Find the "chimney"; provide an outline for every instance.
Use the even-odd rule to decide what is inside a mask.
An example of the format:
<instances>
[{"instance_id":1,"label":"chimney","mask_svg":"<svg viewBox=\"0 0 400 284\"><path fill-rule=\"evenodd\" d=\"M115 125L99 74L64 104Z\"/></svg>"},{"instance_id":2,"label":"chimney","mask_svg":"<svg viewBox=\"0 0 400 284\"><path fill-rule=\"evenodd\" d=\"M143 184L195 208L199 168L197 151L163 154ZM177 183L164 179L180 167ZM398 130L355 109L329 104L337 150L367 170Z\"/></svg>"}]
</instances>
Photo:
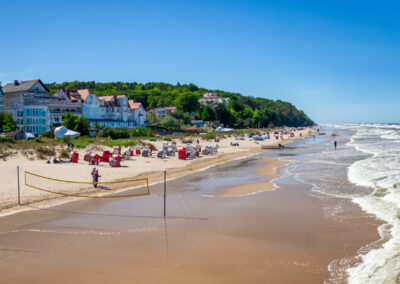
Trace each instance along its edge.
<instances>
[{"instance_id":1,"label":"chimney","mask_svg":"<svg viewBox=\"0 0 400 284\"><path fill-rule=\"evenodd\" d=\"M19 84L18 80L14 80L14 86L18 86Z\"/></svg>"}]
</instances>

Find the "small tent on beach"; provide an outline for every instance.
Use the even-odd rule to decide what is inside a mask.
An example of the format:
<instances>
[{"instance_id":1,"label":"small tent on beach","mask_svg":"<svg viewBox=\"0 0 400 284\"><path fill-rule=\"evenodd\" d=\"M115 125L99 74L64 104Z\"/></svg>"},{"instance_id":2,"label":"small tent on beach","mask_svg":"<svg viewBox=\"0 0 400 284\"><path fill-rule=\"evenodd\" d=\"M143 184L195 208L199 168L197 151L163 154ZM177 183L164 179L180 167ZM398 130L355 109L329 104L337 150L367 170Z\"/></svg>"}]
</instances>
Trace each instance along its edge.
<instances>
[{"instance_id":1,"label":"small tent on beach","mask_svg":"<svg viewBox=\"0 0 400 284\"><path fill-rule=\"evenodd\" d=\"M80 133L75 131L71 130L68 129L63 126L61 126L56 128L55 127L54 134L56 138L62 138L67 136L73 139L75 139L80 136Z\"/></svg>"}]
</instances>

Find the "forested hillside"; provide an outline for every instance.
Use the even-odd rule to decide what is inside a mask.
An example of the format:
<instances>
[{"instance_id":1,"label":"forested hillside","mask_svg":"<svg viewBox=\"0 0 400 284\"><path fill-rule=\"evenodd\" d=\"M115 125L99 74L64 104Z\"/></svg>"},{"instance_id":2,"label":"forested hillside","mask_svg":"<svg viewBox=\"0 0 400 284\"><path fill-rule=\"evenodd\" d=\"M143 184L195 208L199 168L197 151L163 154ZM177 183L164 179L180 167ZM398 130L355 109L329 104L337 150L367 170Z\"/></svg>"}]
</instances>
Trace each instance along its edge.
<instances>
[{"instance_id":1,"label":"forested hillside","mask_svg":"<svg viewBox=\"0 0 400 284\"><path fill-rule=\"evenodd\" d=\"M196 113L196 118L208 121L218 121L226 126L239 128L254 127L297 126L309 126L315 124L303 111L299 110L290 103L277 100L276 101L263 98L255 98L242 95L238 93L234 93L217 90L211 90L199 87L193 84L178 84L174 85L166 83L155 83L151 82L143 84L134 82L133 83L123 82L98 83L93 81L87 82L66 82L59 84L53 83L47 85L53 95L58 88L71 89L89 89L98 95L125 95L129 98L141 102L146 109L167 106L176 106L182 115L192 111ZM200 106L197 102L205 92L215 92L222 97L229 97L231 100L228 107L220 105L214 109L208 107Z\"/></svg>"}]
</instances>

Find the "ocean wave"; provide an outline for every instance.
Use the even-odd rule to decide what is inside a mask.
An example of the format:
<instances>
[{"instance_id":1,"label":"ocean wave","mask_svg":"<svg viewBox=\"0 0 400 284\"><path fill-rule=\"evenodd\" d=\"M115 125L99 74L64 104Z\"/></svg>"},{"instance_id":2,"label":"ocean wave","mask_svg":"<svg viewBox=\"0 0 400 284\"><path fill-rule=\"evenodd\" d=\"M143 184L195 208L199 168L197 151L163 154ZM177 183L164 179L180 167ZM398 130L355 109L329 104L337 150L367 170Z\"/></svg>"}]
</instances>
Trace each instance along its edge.
<instances>
[{"instance_id":1,"label":"ocean wave","mask_svg":"<svg viewBox=\"0 0 400 284\"><path fill-rule=\"evenodd\" d=\"M386 124L364 124L356 126L346 126L358 130L347 145L353 146L358 150L370 154L370 156L355 162L348 168L348 180L358 186L371 187L374 191L369 196L357 197L353 199L364 211L375 216L389 225L383 225L378 229L382 237L384 227L389 232L390 237L380 248L376 248L360 254L361 263L354 267L346 269L349 275L348 283L396 283L396 277L400 270L400 158L400 125Z\"/></svg>"}]
</instances>

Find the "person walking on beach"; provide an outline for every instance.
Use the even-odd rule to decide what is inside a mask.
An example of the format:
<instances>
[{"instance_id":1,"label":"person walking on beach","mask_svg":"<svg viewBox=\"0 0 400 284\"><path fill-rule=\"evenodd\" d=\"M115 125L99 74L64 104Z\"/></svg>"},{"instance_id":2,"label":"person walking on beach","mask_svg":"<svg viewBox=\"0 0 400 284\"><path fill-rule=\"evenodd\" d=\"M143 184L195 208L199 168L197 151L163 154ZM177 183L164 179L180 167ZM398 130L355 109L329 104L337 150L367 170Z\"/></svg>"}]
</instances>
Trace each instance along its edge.
<instances>
[{"instance_id":1,"label":"person walking on beach","mask_svg":"<svg viewBox=\"0 0 400 284\"><path fill-rule=\"evenodd\" d=\"M338 141L334 140L334 144L335 152L337 147L337 142Z\"/></svg>"},{"instance_id":2,"label":"person walking on beach","mask_svg":"<svg viewBox=\"0 0 400 284\"><path fill-rule=\"evenodd\" d=\"M94 167L91 174L93 179L93 185L96 189L97 187L97 183L100 176L99 175L98 170Z\"/></svg>"}]
</instances>

